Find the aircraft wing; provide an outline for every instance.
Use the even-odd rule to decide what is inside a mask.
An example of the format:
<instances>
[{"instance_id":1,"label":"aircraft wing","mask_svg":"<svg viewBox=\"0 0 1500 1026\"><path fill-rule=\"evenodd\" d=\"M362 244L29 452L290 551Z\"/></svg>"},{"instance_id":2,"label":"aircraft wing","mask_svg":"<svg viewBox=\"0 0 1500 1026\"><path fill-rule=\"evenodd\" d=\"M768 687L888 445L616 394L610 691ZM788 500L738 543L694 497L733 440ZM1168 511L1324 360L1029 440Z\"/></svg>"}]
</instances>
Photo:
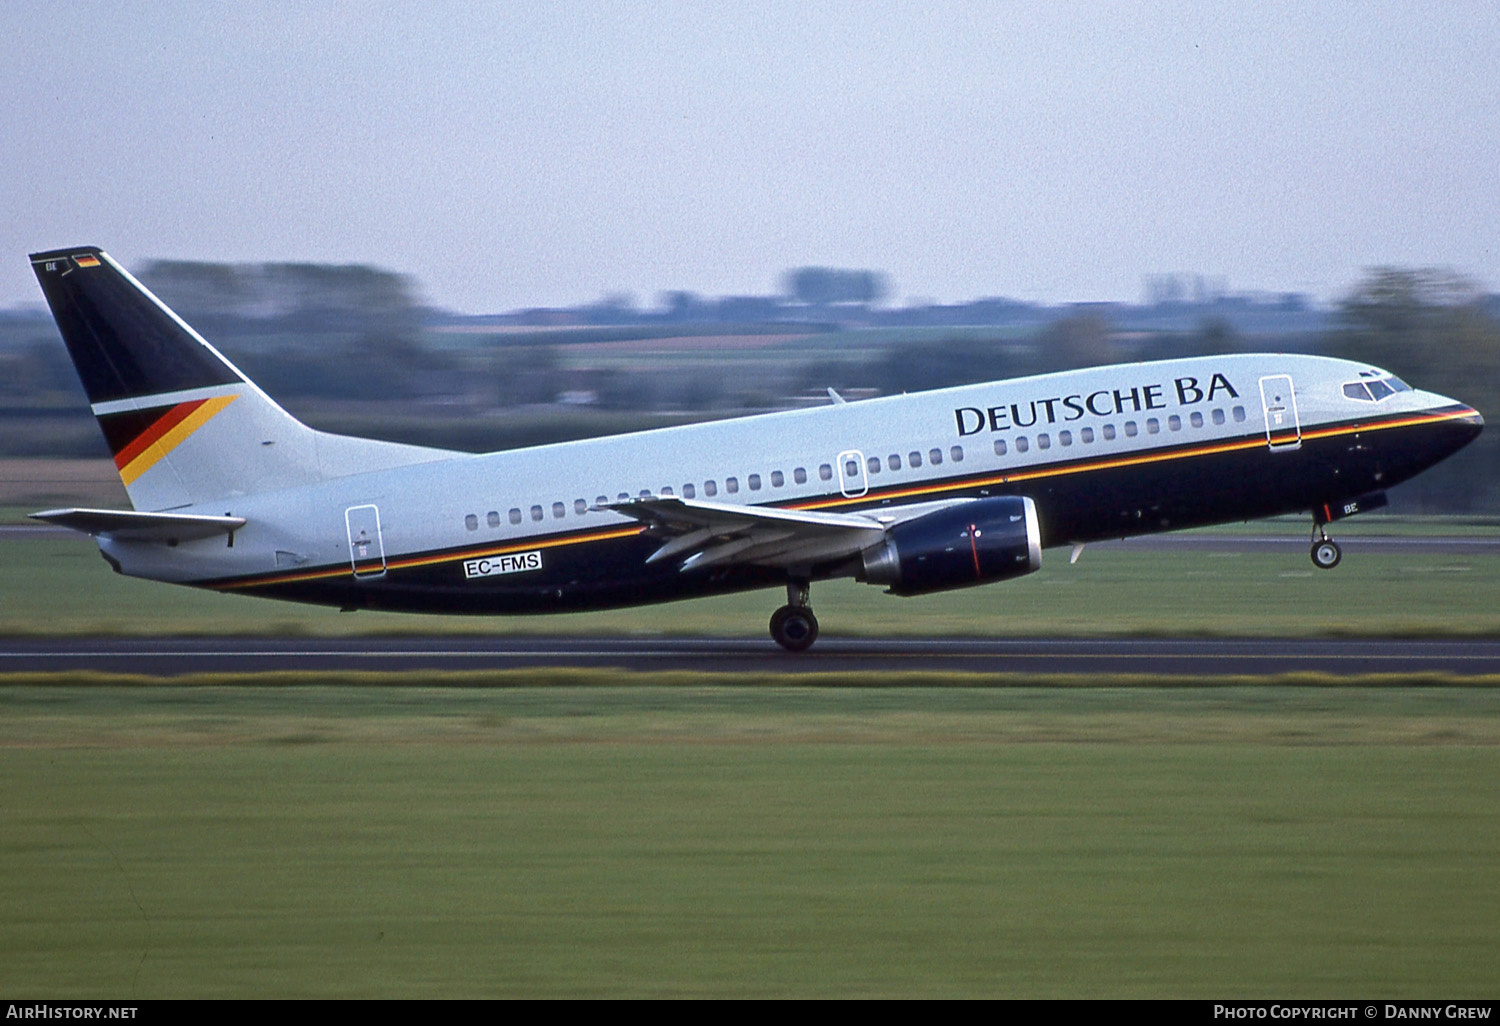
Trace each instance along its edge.
<instances>
[{"instance_id":1,"label":"aircraft wing","mask_svg":"<svg viewBox=\"0 0 1500 1026\"><path fill-rule=\"evenodd\" d=\"M648 563L677 558L683 571L728 563L789 567L851 556L879 542L889 525L955 502L926 503L916 506L883 508L863 513L833 513L726 504L666 496L649 496L605 504L594 508L612 511L646 523L650 534L664 538L663 544L647 559Z\"/></svg>"},{"instance_id":2,"label":"aircraft wing","mask_svg":"<svg viewBox=\"0 0 1500 1026\"><path fill-rule=\"evenodd\" d=\"M132 511L70 508L51 510L30 514L29 518L42 520L95 536L103 535L127 540L174 542L193 540L232 533L247 522L244 517L159 513Z\"/></svg>"}]
</instances>

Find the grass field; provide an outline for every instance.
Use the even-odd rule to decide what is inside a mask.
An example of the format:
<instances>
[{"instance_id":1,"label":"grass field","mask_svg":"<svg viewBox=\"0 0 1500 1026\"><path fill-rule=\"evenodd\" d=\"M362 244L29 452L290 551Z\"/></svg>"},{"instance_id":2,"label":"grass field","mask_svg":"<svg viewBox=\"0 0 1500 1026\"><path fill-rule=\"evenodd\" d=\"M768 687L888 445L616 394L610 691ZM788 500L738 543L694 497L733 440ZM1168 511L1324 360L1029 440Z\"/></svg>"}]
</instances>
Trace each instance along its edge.
<instances>
[{"instance_id":1,"label":"grass field","mask_svg":"<svg viewBox=\"0 0 1500 1026\"><path fill-rule=\"evenodd\" d=\"M1500 688L1489 682L1447 687L1226 685L1099 687L1086 678L1036 688L1015 677L963 686L781 686L778 680L740 683L729 668L714 678L548 672L433 677L425 687L354 676L244 678L236 683L129 684L98 677L37 677L0 684L0 993L33 997L987 996L1006 997L1492 997L1500 970ZM818 585L815 601L827 635L1500 635L1500 557L1350 552L1336 573L1314 572L1302 551L1242 553L1090 547L1076 566L1051 550L1039 574L1007 584L906 601L854 583ZM762 635L775 592L573 617L466 619L349 614L134 581L112 574L86 539L0 540L0 632L15 634L324 634L438 631Z\"/></svg>"},{"instance_id":2,"label":"grass field","mask_svg":"<svg viewBox=\"0 0 1500 1026\"><path fill-rule=\"evenodd\" d=\"M170 687L0 687L0 992L31 997L344 996L868 996L1493 997L1500 926L1500 691L1482 688L1337 688L1011 689Z\"/></svg>"},{"instance_id":3,"label":"grass field","mask_svg":"<svg viewBox=\"0 0 1500 1026\"><path fill-rule=\"evenodd\" d=\"M1091 546L1070 566L1067 550L1048 550L1039 573L1015 581L914 599L890 597L877 588L847 581L816 584L813 599L825 636L1066 636L1131 635L1305 636L1318 635L1433 636L1492 636L1500 634L1500 556L1482 553L1456 555L1421 551L1350 553L1333 573L1314 570L1303 551L1207 552ZM541 617L435 617L363 612L355 613L186 589L113 575L88 538L0 540L0 634L245 634L314 635L428 633L764 636L770 612L783 601L779 590L596 613Z\"/></svg>"}]
</instances>

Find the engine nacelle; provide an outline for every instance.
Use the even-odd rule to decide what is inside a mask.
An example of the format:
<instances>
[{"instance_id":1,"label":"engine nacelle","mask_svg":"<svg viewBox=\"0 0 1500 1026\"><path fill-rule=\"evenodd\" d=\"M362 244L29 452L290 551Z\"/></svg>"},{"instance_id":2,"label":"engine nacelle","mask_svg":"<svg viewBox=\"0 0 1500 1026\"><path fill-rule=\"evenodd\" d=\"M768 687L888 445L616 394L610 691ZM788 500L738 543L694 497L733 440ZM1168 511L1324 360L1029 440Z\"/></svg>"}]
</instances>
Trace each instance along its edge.
<instances>
[{"instance_id":1,"label":"engine nacelle","mask_svg":"<svg viewBox=\"0 0 1500 1026\"><path fill-rule=\"evenodd\" d=\"M969 586L1021 576L1041 568L1041 541L1035 505L1029 497L1012 496L977 500L924 515L890 528L884 543L864 552L864 578L868 583L888 585L892 594L914 595Z\"/></svg>"}]
</instances>

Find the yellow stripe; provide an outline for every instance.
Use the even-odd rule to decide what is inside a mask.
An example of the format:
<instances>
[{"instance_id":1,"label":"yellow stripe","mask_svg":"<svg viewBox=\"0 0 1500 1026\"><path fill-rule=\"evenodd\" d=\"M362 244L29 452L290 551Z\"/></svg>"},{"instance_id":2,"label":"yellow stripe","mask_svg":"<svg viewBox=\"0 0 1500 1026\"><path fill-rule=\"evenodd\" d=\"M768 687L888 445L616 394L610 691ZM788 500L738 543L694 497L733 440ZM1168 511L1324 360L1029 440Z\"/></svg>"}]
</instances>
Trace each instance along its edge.
<instances>
[{"instance_id":1,"label":"yellow stripe","mask_svg":"<svg viewBox=\"0 0 1500 1026\"><path fill-rule=\"evenodd\" d=\"M237 398L237 394L230 394L209 399L120 470L120 475L125 486L130 485L200 427Z\"/></svg>"},{"instance_id":2,"label":"yellow stripe","mask_svg":"<svg viewBox=\"0 0 1500 1026\"><path fill-rule=\"evenodd\" d=\"M459 553L450 553L414 556L387 562L387 569L402 569L532 550L609 540L637 535L646 529L643 524L575 536L534 539L503 545L465 550ZM245 587L270 585L346 576L352 573L351 567L340 566L265 578L249 578L209 585L221 590L232 590Z\"/></svg>"},{"instance_id":3,"label":"yellow stripe","mask_svg":"<svg viewBox=\"0 0 1500 1026\"><path fill-rule=\"evenodd\" d=\"M559 547L589 542L608 540L640 534L644 529L644 525L633 526L576 537L525 541L496 547L468 551L460 555L428 555L411 557L387 563L389 568L405 568L437 564L538 549Z\"/></svg>"},{"instance_id":4,"label":"yellow stripe","mask_svg":"<svg viewBox=\"0 0 1500 1026\"><path fill-rule=\"evenodd\" d=\"M1265 437L1258 437L1202 446L1187 450L1177 449L1073 464L1045 466L973 478L951 479L946 482L879 492L876 496L868 494L850 498L827 499L795 504L787 508L802 510L817 510L870 503L872 498L885 499L929 497L956 490L1007 484L1096 471L1122 468L1223 453L1269 448ZM1303 440L1329 438L1468 417L1474 415L1468 409L1439 414L1418 414L1381 422L1365 423L1305 431L1302 435Z\"/></svg>"}]
</instances>

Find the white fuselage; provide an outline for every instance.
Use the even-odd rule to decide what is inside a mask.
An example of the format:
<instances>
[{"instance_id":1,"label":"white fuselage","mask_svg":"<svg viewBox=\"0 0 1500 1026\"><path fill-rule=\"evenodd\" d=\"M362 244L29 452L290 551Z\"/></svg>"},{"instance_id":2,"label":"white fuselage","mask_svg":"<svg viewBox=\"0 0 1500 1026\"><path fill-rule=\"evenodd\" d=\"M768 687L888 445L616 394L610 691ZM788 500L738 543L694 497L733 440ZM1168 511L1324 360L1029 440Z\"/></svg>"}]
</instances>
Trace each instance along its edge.
<instances>
[{"instance_id":1,"label":"white fuselage","mask_svg":"<svg viewBox=\"0 0 1500 1026\"><path fill-rule=\"evenodd\" d=\"M107 540L100 542L126 573L182 583L298 571L304 568L351 566L351 543L391 563L426 553L457 563L465 552L508 548L566 533L637 529L635 521L601 505L629 497L674 495L723 503L828 510L915 506L950 493L955 478L986 480L1021 491L1060 465L1105 467L1149 458L1153 452L1262 439L1267 451L1298 449L1301 437L1363 416L1387 418L1453 407L1454 400L1418 390L1401 391L1376 403L1351 399L1340 390L1370 368L1345 361L1298 355L1253 355L1196 358L1096 368L482 455L457 455L420 464L343 476L293 488L196 504L183 511L244 516L248 522L232 540L204 539L173 547ZM378 525L378 537L358 539L347 512L367 507L369 526ZM1263 394L1262 381L1278 386L1285 379L1293 386L1284 398ZM1073 540L1047 533L1048 545Z\"/></svg>"}]
</instances>

